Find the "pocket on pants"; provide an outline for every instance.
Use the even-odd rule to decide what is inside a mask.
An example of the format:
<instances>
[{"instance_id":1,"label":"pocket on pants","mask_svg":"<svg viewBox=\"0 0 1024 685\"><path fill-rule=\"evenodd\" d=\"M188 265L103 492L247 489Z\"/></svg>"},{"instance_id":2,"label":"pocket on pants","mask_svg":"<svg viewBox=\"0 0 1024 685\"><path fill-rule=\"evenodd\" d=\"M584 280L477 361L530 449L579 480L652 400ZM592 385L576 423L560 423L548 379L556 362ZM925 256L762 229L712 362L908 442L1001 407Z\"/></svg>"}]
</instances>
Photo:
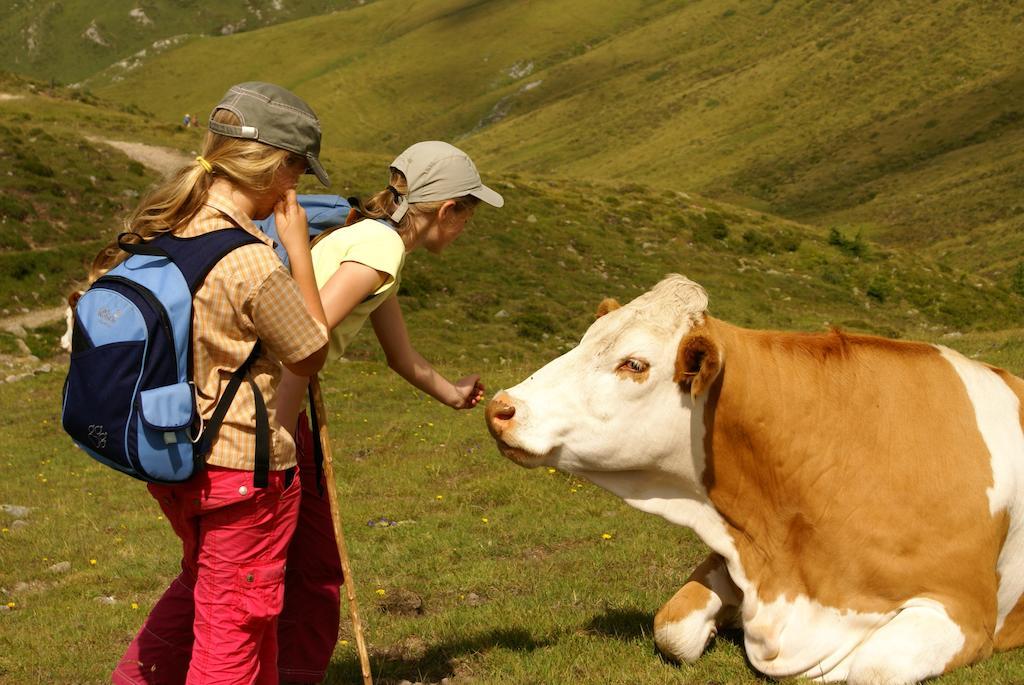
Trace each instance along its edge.
<instances>
[{"instance_id":1,"label":"pocket on pants","mask_svg":"<svg viewBox=\"0 0 1024 685\"><path fill-rule=\"evenodd\" d=\"M267 563L246 565L239 569L237 578L244 616L244 620L247 626L253 627L271 620L279 615L283 607L285 562L281 560Z\"/></svg>"}]
</instances>

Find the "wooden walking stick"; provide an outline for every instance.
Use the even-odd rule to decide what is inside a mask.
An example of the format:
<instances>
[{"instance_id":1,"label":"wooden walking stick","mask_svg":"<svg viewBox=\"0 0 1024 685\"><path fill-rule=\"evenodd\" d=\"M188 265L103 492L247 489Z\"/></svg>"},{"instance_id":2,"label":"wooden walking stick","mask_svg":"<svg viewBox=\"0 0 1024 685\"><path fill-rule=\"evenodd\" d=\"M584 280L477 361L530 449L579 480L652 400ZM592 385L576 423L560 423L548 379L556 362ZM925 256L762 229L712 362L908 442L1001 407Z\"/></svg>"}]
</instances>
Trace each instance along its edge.
<instances>
[{"instance_id":1,"label":"wooden walking stick","mask_svg":"<svg viewBox=\"0 0 1024 685\"><path fill-rule=\"evenodd\" d=\"M327 427L327 416L321 392L318 375L314 375L310 380L309 393L314 414L313 419L322 454L322 467L332 519L334 532L341 564L348 601L350 617L354 632L364 685L373 685L368 654L358 610L354 587L354 583L338 506L333 472L331 447Z\"/></svg>"}]
</instances>

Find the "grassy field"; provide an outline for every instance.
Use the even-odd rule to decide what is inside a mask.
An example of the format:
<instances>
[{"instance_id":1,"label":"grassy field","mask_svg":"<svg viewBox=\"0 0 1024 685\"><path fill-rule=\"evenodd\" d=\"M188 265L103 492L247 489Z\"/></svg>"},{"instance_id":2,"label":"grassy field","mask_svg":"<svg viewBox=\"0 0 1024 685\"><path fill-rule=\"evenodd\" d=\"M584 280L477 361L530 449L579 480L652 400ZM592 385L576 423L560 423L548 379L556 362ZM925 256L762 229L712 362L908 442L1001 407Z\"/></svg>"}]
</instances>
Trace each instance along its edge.
<instances>
[{"instance_id":1,"label":"grassy field","mask_svg":"<svg viewBox=\"0 0 1024 685\"><path fill-rule=\"evenodd\" d=\"M691 532L634 510L590 484L545 469L523 470L500 458L485 430L481 411L454 413L406 386L367 348L364 360L330 365L324 382L334 446L336 480L376 682L393 684L403 679L436 682L448 676L461 683L763 683L746 667L739 635L724 635L696 665L679 667L663 663L653 652L652 615L675 591L707 551ZM0 503L31 507L23 519L0 511L0 602L10 608L0 614L0 683L101 683L176 570L180 548L144 486L95 464L72 446L59 427L59 395L63 374L59 371L0 387L0 403L8 414L0 426L0 462L7 474ZM547 340L523 358L503 364L490 349L499 341L480 340L481 347L449 343L446 330L417 327L422 348L450 374L482 371L491 391L512 385L558 350ZM1024 681L1024 655L1003 654L934 682L1011 684ZM1019 370L1024 367L1022 337L978 334L955 339L954 347ZM349 625L345 620L327 683L356 683L358 666ZM67 571L49 570L67 562Z\"/></svg>"}]
</instances>

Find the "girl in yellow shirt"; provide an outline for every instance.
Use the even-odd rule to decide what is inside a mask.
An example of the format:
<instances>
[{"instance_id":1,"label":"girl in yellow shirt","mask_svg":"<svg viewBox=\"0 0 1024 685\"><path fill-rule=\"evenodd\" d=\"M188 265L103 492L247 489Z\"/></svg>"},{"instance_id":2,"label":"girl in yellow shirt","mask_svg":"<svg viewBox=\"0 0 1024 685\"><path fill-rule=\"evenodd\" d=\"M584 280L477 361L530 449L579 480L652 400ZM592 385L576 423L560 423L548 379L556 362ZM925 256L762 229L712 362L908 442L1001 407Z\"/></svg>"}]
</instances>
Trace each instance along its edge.
<instances>
[{"instance_id":1,"label":"girl in yellow shirt","mask_svg":"<svg viewBox=\"0 0 1024 685\"><path fill-rule=\"evenodd\" d=\"M391 162L389 186L364 202L361 221L323 234L312 247L313 269L330 332L330 357L338 358L368 318L392 369L412 385L454 409L471 409L483 398L484 389L478 374L450 382L412 347L397 297L406 254L421 247L434 254L442 252L461 234L480 201L501 208L503 197L483 184L473 163L465 153L446 142L428 141L412 145ZM294 427L303 493L299 523L288 554L285 605L279 624L279 673L284 683L320 682L324 677L338 634L341 574L329 508L318 473L314 479L312 437L305 414L299 414L309 379L284 370L278 390L277 415L282 427Z\"/></svg>"}]
</instances>

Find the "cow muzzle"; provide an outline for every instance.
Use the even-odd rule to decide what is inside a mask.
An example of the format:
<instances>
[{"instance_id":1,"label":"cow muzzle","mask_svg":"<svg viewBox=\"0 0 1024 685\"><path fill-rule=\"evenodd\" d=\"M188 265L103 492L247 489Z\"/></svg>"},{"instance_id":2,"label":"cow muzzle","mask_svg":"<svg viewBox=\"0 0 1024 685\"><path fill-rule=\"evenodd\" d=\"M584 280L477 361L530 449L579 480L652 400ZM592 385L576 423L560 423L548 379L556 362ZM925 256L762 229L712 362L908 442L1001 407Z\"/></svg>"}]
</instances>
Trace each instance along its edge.
<instances>
[{"instance_id":1,"label":"cow muzzle","mask_svg":"<svg viewBox=\"0 0 1024 685\"><path fill-rule=\"evenodd\" d=\"M516 408L513 398L503 391L496 394L487 405L485 411L485 416L488 428L502 455L519 465L529 468L537 466L543 462L544 456L533 453L514 444L511 434L516 424Z\"/></svg>"}]
</instances>

